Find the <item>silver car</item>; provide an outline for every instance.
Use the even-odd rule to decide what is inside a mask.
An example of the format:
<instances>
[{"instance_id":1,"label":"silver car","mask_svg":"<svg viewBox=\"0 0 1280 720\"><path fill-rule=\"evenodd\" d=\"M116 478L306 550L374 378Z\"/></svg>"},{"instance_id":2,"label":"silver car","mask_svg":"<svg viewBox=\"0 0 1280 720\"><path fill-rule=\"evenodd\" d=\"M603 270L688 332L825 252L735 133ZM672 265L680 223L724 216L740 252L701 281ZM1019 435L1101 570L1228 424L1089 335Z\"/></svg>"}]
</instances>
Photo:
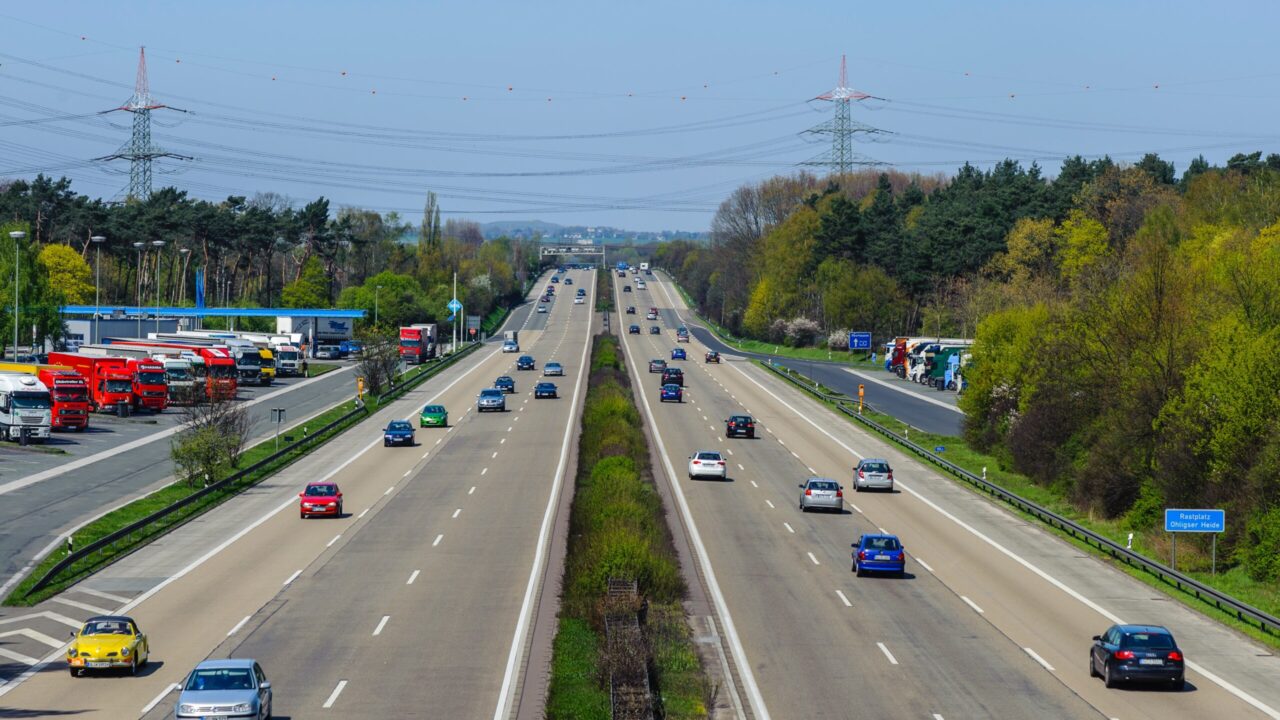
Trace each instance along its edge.
<instances>
[{"instance_id":1,"label":"silver car","mask_svg":"<svg viewBox=\"0 0 1280 720\"><path fill-rule=\"evenodd\" d=\"M544 364L543 376L564 376L563 366L560 363L552 361Z\"/></svg>"},{"instance_id":2,"label":"silver car","mask_svg":"<svg viewBox=\"0 0 1280 720\"><path fill-rule=\"evenodd\" d=\"M854 484L856 493L866 489L880 489L892 492L894 487L893 472L887 460L876 458L867 458L859 461L858 465L854 468Z\"/></svg>"},{"instance_id":3,"label":"silver car","mask_svg":"<svg viewBox=\"0 0 1280 720\"><path fill-rule=\"evenodd\" d=\"M813 509L833 510L839 513L843 511L843 498L842 487L834 480L827 478L811 477L798 485L802 491L799 497L799 508L803 513Z\"/></svg>"},{"instance_id":4,"label":"silver car","mask_svg":"<svg viewBox=\"0 0 1280 720\"><path fill-rule=\"evenodd\" d=\"M270 718L272 711L272 698L271 685L258 663L251 659L204 660L189 674L183 685L175 710L176 718Z\"/></svg>"},{"instance_id":5,"label":"silver car","mask_svg":"<svg viewBox=\"0 0 1280 720\"><path fill-rule=\"evenodd\" d=\"M718 451L697 451L689 457L688 473L691 480L708 477L723 479L727 478L726 462Z\"/></svg>"},{"instance_id":6,"label":"silver car","mask_svg":"<svg viewBox=\"0 0 1280 720\"><path fill-rule=\"evenodd\" d=\"M495 410L501 412L505 412L505 395L504 391L496 388L486 388L480 392L477 401L477 411L482 412L489 410Z\"/></svg>"}]
</instances>

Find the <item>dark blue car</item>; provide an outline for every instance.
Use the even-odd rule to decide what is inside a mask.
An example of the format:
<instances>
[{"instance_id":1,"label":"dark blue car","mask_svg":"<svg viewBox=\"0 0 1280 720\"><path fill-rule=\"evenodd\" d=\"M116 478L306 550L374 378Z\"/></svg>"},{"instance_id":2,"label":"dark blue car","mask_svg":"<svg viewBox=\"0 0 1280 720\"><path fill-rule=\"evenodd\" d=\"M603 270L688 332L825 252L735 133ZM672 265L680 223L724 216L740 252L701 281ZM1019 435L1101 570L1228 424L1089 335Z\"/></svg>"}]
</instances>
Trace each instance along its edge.
<instances>
[{"instance_id":1,"label":"dark blue car","mask_svg":"<svg viewBox=\"0 0 1280 720\"><path fill-rule=\"evenodd\" d=\"M535 399L548 398L558 398L558 390L556 384L549 382L538 382L535 386L534 394Z\"/></svg>"},{"instance_id":2,"label":"dark blue car","mask_svg":"<svg viewBox=\"0 0 1280 720\"><path fill-rule=\"evenodd\" d=\"M506 393L510 394L516 392L514 379L509 376L499 376L494 383L494 387L501 390Z\"/></svg>"},{"instance_id":3,"label":"dark blue car","mask_svg":"<svg viewBox=\"0 0 1280 720\"><path fill-rule=\"evenodd\" d=\"M673 383L663 384L661 390L660 401L663 402L671 401L676 402L682 402L682 386Z\"/></svg>"},{"instance_id":4,"label":"dark blue car","mask_svg":"<svg viewBox=\"0 0 1280 720\"><path fill-rule=\"evenodd\" d=\"M522 355L517 359L516 366L516 370L535 370L535 361L533 357L528 355Z\"/></svg>"},{"instance_id":5,"label":"dark blue car","mask_svg":"<svg viewBox=\"0 0 1280 720\"><path fill-rule=\"evenodd\" d=\"M684 348L676 348L671 351L671 360L686 360L687 356L686 352Z\"/></svg>"},{"instance_id":6,"label":"dark blue car","mask_svg":"<svg viewBox=\"0 0 1280 720\"><path fill-rule=\"evenodd\" d=\"M406 445L411 446L415 445L415 432L411 424L406 421L392 421L384 431L384 447L388 447L392 445Z\"/></svg>"},{"instance_id":7,"label":"dark blue car","mask_svg":"<svg viewBox=\"0 0 1280 720\"><path fill-rule=\"evenodd\" d=\"M1090 677L1103 677L1106 687L1114 688L1121 682L1135 681L1160 682L1181 691L1185 686L1185 658L1169 630L1163 626L1112 625L1103 635L1094 636L1090 656Z\"/></svg>"},{"instance_id":8,"label":"dark blue car","mask_svg":"<svg viewBox=\"0 0 1280 720\"><path fill-rule=\"evenodd\" d=\"M852 570L860 577L866 572L892 572L901 575L905 573L905 549L896 536L885 534L865 534L852 544Z\"/></svg>"}]
</instances>

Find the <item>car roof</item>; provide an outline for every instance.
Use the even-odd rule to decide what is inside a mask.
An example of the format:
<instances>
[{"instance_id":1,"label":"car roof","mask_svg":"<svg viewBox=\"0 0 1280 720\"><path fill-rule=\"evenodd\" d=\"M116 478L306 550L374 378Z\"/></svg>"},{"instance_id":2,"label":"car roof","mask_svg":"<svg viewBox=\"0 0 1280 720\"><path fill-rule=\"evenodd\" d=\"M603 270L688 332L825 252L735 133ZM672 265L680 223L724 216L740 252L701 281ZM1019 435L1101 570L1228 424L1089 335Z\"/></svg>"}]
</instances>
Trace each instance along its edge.
<instances>
[{"instance_id":1,"label":"car roof","mask_svg":"<svg viewBox=\"0 0 1280 720\"><path fill-rule=\"evenodd\" d=\"M481 394L501 394L501 391L495 388L485 388L481 390Z\"/></svg>"},{"instance_id":2,"label":"car roof","mask_svg":"<svg viewBox=\"0 0 1280 720\"><path fill-rule=\"evenodd\" d=\"M545 365L553 365L560 366L561 364L557 361L550 361L544 364Z\"/></svg>"},{"instance_id":3,"label":"car roof","mask_svg":"<svg viewBox=\"0 0 1280 720\"><path fill-rule=\"evenodd\" d=\"M865 542L867 540L879 538L889 538L900 542L899 538L896 535L884 533L866 533L861 536L861 540Z\"/></svg>"},{"instance_id":4,"label":"car roof","mask_svg":"<svg viewBox=\"0 0 1280 720\"><path fill-rule=\"evenodd\" d=\"M811 476L806 479L805 483L807 484L815 482L830 482L838 484L838 482L832 478L816 476Z\"/></svg>"},{"instance_id":5,"label":"car roof","mask_svg":"<svg viewBox=\"0 0 1280 720\"><path fill-rule=\"evenodd\" d=\"M246 668L251 668L257 662L253 659L237 658L229 658L227 659L208 659L201 662L197 665L195 669L214 669L233 668L237 669Z\"/></svg>"},{"instance_id":6,"label":"car roof","mask_svg":"<svg viewBox=\"0 0 1280 720\"><path fill-rule=\"evenodd\" d=\"M100 621L109 622L127 622L132 623L134 622L132 618L128 616L118 615L100 615L87 618L84 622L85 623Z\"/></svg>"},{"instance_id":7,"label":"car roof","mask_svg":"<svg viewBox=\"0 0 1280 720\"><path fill-rule=\"evenodd\" d=\"M886 459L880 458L869 457L863 459L859 461L859 465L866 464L875 463L879 463L887 465L890 463Z\"/></svg>"},{"instance_id":8,"label":"car roof","mask_svg":"<svg viewBox=\"0 0 1280 720\"><path fill-rule=\"evenodd\" d=\"M1127 624L1121 624L1116 626L1121 632L1130 633L1146 633L1153 634L1157 633L1171 635L1173 634L1165 627L1153 625Z\"/></svg>"}]
</instances>

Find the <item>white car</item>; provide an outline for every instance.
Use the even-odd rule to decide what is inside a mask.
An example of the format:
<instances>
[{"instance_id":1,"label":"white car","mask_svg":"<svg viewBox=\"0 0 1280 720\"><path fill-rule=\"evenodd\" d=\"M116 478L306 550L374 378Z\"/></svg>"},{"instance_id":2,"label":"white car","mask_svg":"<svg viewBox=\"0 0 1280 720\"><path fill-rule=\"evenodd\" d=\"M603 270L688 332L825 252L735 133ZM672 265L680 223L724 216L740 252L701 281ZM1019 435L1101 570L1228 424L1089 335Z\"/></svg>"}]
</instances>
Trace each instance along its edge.
<instances>
[{"instance_id":1,"label":"white car","mask_svg":"<svg viewBox=\"0 0 1280 720\"><path fill-rule=\"evenodd\" d=\"M506 353L515 353L521 351L517 343L513 341L504 341L501 352Z\"/></svg>"},{"instance_id":2,"label":"white car","mask_svg":"<svg viewBox=\"0 0 1280 720\"><path fill-rule=\"evenodd\" d=\"M697 451L689 457L688 473L690 480L709 477L723 479L727 478L726 462L718 451Z\"/></svg>"},{"instance_id":3,"label":"white car","mask_svg":"<svg viewBox=\"0 0 1280 720\"><path fill-rule=\"evenodd\" d=\"M539 304L537 308L536 313L544 314L548 312L546 305Z\"/></svg>"},{"instance_id":4,"label":"white car","mask_svg":"<svg viewBox=\"0 0 1280 720\"><path fill-rule=\"evenodd\" d=\"M552 361L544 364L543 376L563 376L564 374L562 365L560 363Z\"/></svg>"},{"instance_id":5,"label":"white car","mask_svg":"<svg viewBox=\"0 0 1280 720\"><path fill-rule=\"evenodd\" d=\"M574 302L574 304L584 304L584 298L582 297L575 297Z\"/></svg>"}]
</instances>

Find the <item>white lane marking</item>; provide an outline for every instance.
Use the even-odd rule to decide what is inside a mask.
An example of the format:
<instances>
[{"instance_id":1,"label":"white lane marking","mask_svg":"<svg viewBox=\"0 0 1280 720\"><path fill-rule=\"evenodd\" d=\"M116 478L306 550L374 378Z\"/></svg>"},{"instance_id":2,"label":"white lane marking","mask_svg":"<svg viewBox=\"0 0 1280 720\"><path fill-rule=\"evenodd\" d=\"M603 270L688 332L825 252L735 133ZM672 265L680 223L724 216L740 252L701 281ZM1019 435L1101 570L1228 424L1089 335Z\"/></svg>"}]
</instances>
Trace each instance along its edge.
<instances>
[{"instance_id":1,"label":"white lane marking","mask_svg":"<svg viewBox=\"0 0 1280 720\"><path fill-rule=\"evenodd\" d=\"M886 646L883 642L877 642L876 644L888 660L892 665L898 665L899 663Z\"/></svg>"},{"instance_id":2,"label":"white lane marking","mask_svg":"<svg viewBox=\"0 0 1280 720\"><path fill-rule=\"evenodd\" d=\"M9 624L39 618L44 618L58 622L76 629L80 629L84 623L69 617L49 611L43 611L36 613L26 614L0 620L0 625Z\"/></svg>"},{"instance_id":3,"label":"white lane marking","mask_svg":"<svg viewBox=\"0 0 1280 720\"><path fill-rule=\"evenodd\" d=\"M935 720L944 720L944 718L941 714L935 713L933 714L932 715L932 719ZM1117 720L1113 718L1112 720Z\"/></svg>"},{"instance_id":4,"label":"white lane marking","mask_svg":"<svg viewBox=\"0 0 1280 720\"><path fill-rule=\"evenodd\" d=\"M777 439L780 444L784 446L786 445L785 441L780 438L777 438Z\"/></svg>"},{"instance_id":5,"label":"white lane marking","mask_svg":"<svg viewBox=\"0 0 1280 720\"><path fill-rule=\"evenodd\" d=\"M153 709L169 694L181 687L176 683L172 683L163 690L141 710L141 715L145 716L147 714Z\"/></svg>"},{"instance_id":6,"label":"white lane marking","mask_svg":"<svg viewBox=\"0 0 1280 720\"><path fill-rule=\"evenodd\" d=\"M395 486L393 485L389 487L388 487L386 491L384 492L384 496L388 495L394 490Z\"/></svg>"},{"instance_id":7,"label":"white lane marking","mask_svg":"<svg viewBox=\"0 0 1280 720\"><path fill-rule=\"evenodd\" d=\"M876 384L925 402L938 406L959 414L964 414L957 406L922 394L916 393L888 382L862 374L849 368L841 368L846 372L862 380Z\"/></svg>"},{"instance_id":8,"label":"white lane marking","mask_svg":"<svg viewBox=\"0 0 1280 720\"><path fill-rule=\"evenodd\" d=\"M850 505L854 510L860 514L864 514L863 513L862 509L855 504L851 503L850 504Z\"/></svg>"},{"instance_id":9,"label":"white lane marking","mask_svg":"<svg viewBox=\"0 0 1280 720\"><path fill-rule=\"evenodd\" d=\"M795 451L791 451L792 456L797 459L800 459L800 457Z\"/></svg>"},{"instance_id":10,"label":"white lane marking","mask_svg":"<svg viewBox=\"0 0 1280 720\"><path fill-rule=\"evenodd\" d=\"M425 452L424 452L422 456L422 459L426 459L428 457L429 453L429 451ZM439 439L437 442L438 445L439 441Z\"/></svg>"},{"instance_id":11,"label":"white lane marking","mask_svg":"<svg viewBox=\"0 0 1280 720\"><path fill-rule=\"evenodd\" d=\"M409 577L405 585L412 585L420 574L420 570L414 570Z\"/></svg>"},{"instance_id":12,"label":"white lane marking","mask_svg":"<svg viewBox=\"0 0 1280 720\"><path fill-rule=\"evenodd\" d=\"M1051 673L1055 671L1054 667L1048 663L1048 662L1029 647L1023 647L1024 651L1038 663Z\"/></svg>"},{"instance_id":13,"label":"white lane marking","mask_svg":"<svg viewBox=\"0 0 1280 720\"><path fill-rule=\"evenodd\" d=\"M332 538L326 545L326 549L330 547L338 541L341 537L341 532Z\"/></svg>"},{"instance_id":14,"label":"white lane marking","mask_svg":"<svg viewBox=\"0 0 1280 720\"><path fill-rule=\"evenodd\" d=\"M19 636L23 636L54 648L61 648L66 644L64 640L57 639L35 630L27 628L21 628L16 630L0 633L0 640L6 637Z\"/></svg>"},{"instance_id":15,"label":"white lane marking","mask_svg":"<svg viewBox=\"0 0 1280 720\"><path fill-rule=\"evenodd\" d=\"M731 456L735 455L734 454L732 450L730 449L726 449L726 452Z\"/></svg>"},{"instance_id":16,"label":"white lane marking","mask_svg":"<svg viewBox=\"0 0 1280 720\"><path fill-rule=\"evenodd\" d=\"M247 615L238 622L227 632L226 637L230 637L240 630L252 617Z\"/></svg>"},{"instance_id":17,"label":"white lane marking","mask_svg":"<svg viewBox=\"0 0 1280 720\"><path fill-rule=\"evenodd\" d=\"M846 607L851 607L853 606L847 597L841 590L837 589L836 593Z\"/></svg>"},{"instance_id":18,"label":"white lane marking","mask_svg":"<svg viewBox=\"0 0 1280 720\"><path fill-rule=\"evenodd\" d=\"M473 486L469 489L468 494L469 495L473 494L477 487Z\"/></svg>"},{"instance_id":19,"label":"white lane marking","mask_svg":"<svg viewBox=\"0 0 1280 720\"><path fill-rule=\"evenodd\" d=\"M507 439L508 438L502 438L500 441L500 445L505 443ZM495 456L496 458L496 454L495 452Z\"/></svg>"},{"instance_id":20,"label":"white lane marking","mask_svg":"<svg viewBox=\"0 0 1280 720\"><path fill-rule=\"evenodd\" d=\"M480 474L481 474L481 476L485 475L487 472L488 468L486 467L487 468L483 468Z\"/></svg>"},{"instance_id":21,"label":"white lane marking","mask_svg":"<svg viewBox=\"0 0 1280 720\"><path fill-rule=\"evenodd\" d=\"M498 453L496 451L492 453L491 458L491 459L495 459L497 457Z\"/></svg>"},{"instance_id":22,"label":"white lane marking","mask_svg":"<svg viewBox=\"0 0 1280 720\"><path fill-rule=\"evenodd\" d=\"M443 538L443 534L439 534L434 540L432 544L433 547L438 546L442 540Z\"/></svg>"},{"instance_id":23,"label":"white lane marking","mask_svg":"<svg viewBox=\"0 0 1280 720\"><path fill-rule=\"evenodd\" d=\"M456 519L462 511L461 508L457 508L452 515L452 519Z\"/></svg>"},{"instance_id":24,"label":"white lane marking","mask_svg":"<svg viewBox=\"0 0 1280 720\"><path fill-rule=\"evenodd\" d=\"M984 614L984 610L969 598L965 596L961 595L960 598L975 611L980 614Z\"/></svg>"},{"instance_id":25,"label":"white lane marking","mask_svg":"<svg viewBox=\"0 0 1280 720\"><path fill-rule=\"evenodd\" d=\"M28 666L35 666L41 663L39 659L30 657L23 654L0 647L0 657L2 657L22 663Z\"/></svg>"},{"instance_id":26,"label":"white lane marking","mask_svg":"<svg viewBox=\"0 0 1280 720\"><path fill-rule=\"evenodd\" d=\"M749 481L751 482L752 486L757 488L759 487L757 483L753 480ZM741 465L739 465L739 466L741 470Z\"/></svg>"},{"instance_id":27,"label":"white lane marking","mask_svg":"<svg viewBox=\"0 0 1280 720\"><path fill-rule=\"evenodd\" d=\"M811 551L806 553L813 564L818 565L820 564L818 560Z\"/></svg>"},{"instance_id":28,"label":"white lane marking","mask_svg":"<svg viewBox=\"0 0 1280 720\"><path fill-rule=\"evenodd\" d=\"M914 557L915 561L920 565L926 570L931 573L936 574L932 567L931 567L924 561L918 557Z\"/></svg>"},{"instance_id":29,"label":"white lane marking","mask_svg":"<svg viewBox=\"0 0 1280 720\"><path fill-rule=\"evenodd\" d=\"M323 704L322 708L327 709L332 707L347 684L347 680L340 680L332 692Z\"/></svg>"},{"instance_id":30,"label":"white lane marking","mask_svg":"<svg viewBox=\"0 0 1280 720\"><path fill-rule=\"evenodd\" d=\"M784 527L791 533L794 534L795 530L787 522L783 522Z\"/></svg>"},{"instance_id":31,"label":"white lane marking","mask_svg":"<svg viewBox=\"0 0 1280 720\"><path fill-rule=\"evenodd\" d=\"M287 578L282 584L282 586L288 586L301 575L302 571L300 568Z\"/></svg>"},{"instance_id":32,"label":"white lane marking","mask_svg":"<svg viewBox=\"0 0 1280 720\"><path fill-rule=\"evenodd\" d=\"M776 509L775 506L770 500L766 499L766 503L768 504L771 509Z\"/></svg>"},{"instance_id":33,"label":"white lane marking","mask_svg":"<svg viewBox=\"0 0 1280 720\"><path fill-rule=\"evenodd\" d=\"M87 594L95 596L99 598L109 600L123 604L129 602L129 598L101 591L86 587L77 586L70 589L73 591Z\"/></svg>"},{"instance_id":34,"label":"white lane marking","mask_svg":"<svg viewBox=\"0 0 1280 720\"><path fill-rule=\"evenodd\" d=\"M702 418L704 421L708 421L708 420L707 416L703 415Z\"/></svg>"},{"instance_id":35,"label":"white lane marking","mask_svg":"<svg viewBox=\"0 0 1280 720\"><path fill-rule=\"evenodd\" d=\"M889 534L887 530L882 527L877 527L878 531L882 534L886 534L885 535Z\"/></svg>"},{"instance_id":36,"label":"white lane marking","mask_svg":"<svg viewBox=\"0 0 1280 720\"><path fill-rule=\"evenodd\" d=\"M442 442L442 437L441 439L437 439L435 444L438 445ZM425 455L424 456L425 458Z\"/></svg>"},{"instance_id":37,"label":"white lane marking","mask_svg":"<svg viewBox=\"0 0 1280 720\"><path fill-rule=\"evenodd\" d=\"M817 475L817 471L813 468L811 467L807 467L807 468L811 474L816 476Z\"/></svg>"},{"instance_id":38,"label":"white lane marking","mask_svg":"<svg viewBox=\"0 0 1280 720\"><path fill-rule=\"evenodd\" d=\"M111 615L113 611L86 603L59 597L54 597L53 601L62 604L91 612L98 615Z\"/></svg>"},{"instance_id":39,"label":"white lane marking","mask_svg":"<svg viewBox=\"0 0 1280 720\"><path fill-rule=\"evenodd\" d=\"M373 632L371 636L379 636L384 628L388 622L390 617L389 615L384 615L379 622Z\"/></svg>"},{"instance_id":40,"label":"white lane marking","mask_svg":"<svg viewBox=\"0 0 1280 720\"><path fill-rule=\"evenodd\" d=\"M358 514L357 519L361 519L369 512L369 508L367 508L363 510Z\"/></svg>"},{"instance_id":41,"label":"white lane marking","mask_svg":"<svg viewBox=\"0 0 1280 720\"><path fill-rule=\"evenodd\" d=\"M412 467L408 470L406 470L402 477L408 477L413 471Z\"/></svg>"},{"instance_id":42,"label":"white lane marking","mask_svg":"<svg viewBox=\"0 0 1280 720\"><path fill-rule=\"evenodd\" d=\"M511 432L513 430L513 426L509 426L507 430L507 432Z\"/></svg>"},{"instance_id":43,"label":"white lane marking","mask_svg":"<svg viewBox=\"0 0 1280 720\"><path fill-rule=\"evenodd\" d=\"M745 471L745 469L741 463L738 463L737 466L738 466L740 471ZM753 485L755 484L753 480Z\"/></svg>"}]
</instances>

